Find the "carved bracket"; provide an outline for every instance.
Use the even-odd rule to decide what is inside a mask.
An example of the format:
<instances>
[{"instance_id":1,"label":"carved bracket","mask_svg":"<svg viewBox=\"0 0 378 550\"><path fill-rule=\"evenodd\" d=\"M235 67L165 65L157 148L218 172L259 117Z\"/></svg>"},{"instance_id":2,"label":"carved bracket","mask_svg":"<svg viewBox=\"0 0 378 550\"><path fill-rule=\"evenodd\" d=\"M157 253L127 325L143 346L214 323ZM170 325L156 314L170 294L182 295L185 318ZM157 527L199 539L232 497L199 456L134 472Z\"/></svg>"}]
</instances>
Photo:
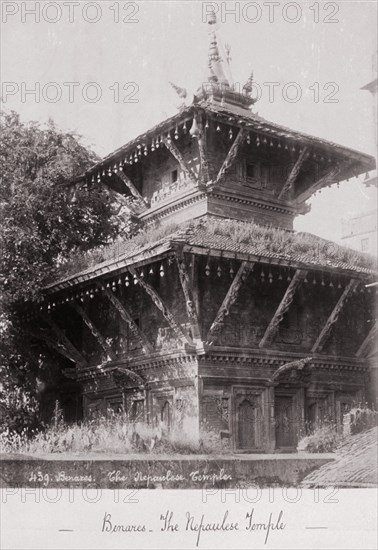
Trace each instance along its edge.
<instances>
[{"instance_id":1,"label":"carved bracket","mask_svg":"<svg viewBox=\"0 0 378 550\"><path fill-rule=\"evenodd\" d=\"M129 270L132 275L136 278L139 284L145 291L150 297L158 309L159 309L170 326L178 336L181 339L185 341L190 345L193 346L193 342L191 338L184 332L179 324L175 319L173 315L164 303L156 291L145 281L139 276L134 268L130 267Z\"/></svg>"},{"instance_id":2,"label":"carved bracket","mask_svg":"<svg viewBox=\"0 0 378 550\"><path fill-rule=\"evenodd\" d=\"M371 346L377 339L377 322L375 321L373 326L366 337L358 350L356 354L356 357L361 358L365 356L369 350Z\"/></svg>"},{"instance_id":3,"label":"carved bracket","mask_svg":"<svg viewBox=\"0 0 378 550\"><path fill-rule=\"evenodd\" d=\"M262 339L259 344L260 348L264 347L273 340L277 332L279 324L280 324L285 314L289 309L294 297L296 291L300 286L307 275L307 271L297 269L275 313L268 326Z\"/></svg>"},{"instance_id":4,"label":"carved bracket","mask_svg":"<svg viewBox=\"0 0 378 550\"><path fill-rule=\"evenodd\" d=\"M73 303L69 306L76 311L76 312L81 318L85 324L89 329L95 339L102 348L108 355L110 359L114 359L115 355L111 347L103 336L100 332L95 326L91 320L88 315L82 307L75 303Z\"/></svg>"},{"instance_id":5,"label":"carved bracket","mask_svg":"<svg viewBox=\"0 0 378 550\"><path fill-rule=\"evenodd\" d=\"M347 300L357 287L359 283L359 281L355 279L351 279L347 286L344 290L336 305L327 320L320 334L312 348L311 352L314 353L322 350L327 339L330 333L332 327L337 321L341 311L345 304Z\"/></svg>"},{"instance_id":6,"label":"carved bracket","mask_svg":"<svg viewBox=\"0 0 378 550\"><path fill-rule=\"evenodd\" d=\"M114 307L118 312L121 317L128 325L132 334L140 341L146 353L152 353L154 350L153 346L147 337L141 329L136 324L133 319L131 315L125 306L114 294L107 289L102 287L101 283L97 283L98 288L102 289L102 294L107 297Z\"/></svg>"},{"instance_id":7,"label":"carved bracket","mask_svg":"<svg viewBox=\"0 0 378 550\"><path fill-rule=\"evenodd\" d=\"M274 381L285 372L292 369L298 370L302 370L308 363L312 361L312 357L308 357L299 360L284 364L276 370L272 376L271 380Z\"/></svg>"},{"instance_id":8,"label":"carved bracket","mask_svg":"<svg viewBox=\"0 0 378 550\"><path fill-rule=\"evenodd\" d=\"M171 153L176 159L180 165L181 169L185 174L188 179L191 180L194 185L197 185L198 181L196 176L186 162L184 158L181 153L176 146L172 141L168 141L167 138L163 137L162 140L164 144Z\"/></svg>"},{"instance_id":9,"label":"carved bracket","mask_svg":"<svg viewBox=\"0 0 378 550\"><path fill-rule=\"evenodd\" d=\"M43 313L39 313L41 318L50 328L55 335L57 340L54 342L54 346L57 351L61 351L62 354L67 353L70 355L71 360L73 360L79 367L83 367L87 366L87 361L71 342L67 337L63 331L55 322L50 315ZM51 344L52 346L52 339Z\"/></svg>"},{"instance_id":10,"label":"carved bracket","mask_svg":"<svg viewBox=\"0 0 378 550\"><path fill-rule=\"evenodd\" d=\"M229 315L230 308L235 302L238 296L245 277L253 268L253 264L243 261L240 266L238 271L233 280L218 312L215 319L212 324L207 335L207 345L213 345L215 340L219 333L225 316Z\"/></svg>"},{"instance_id":11,"label":"carved bracket","mask_svg":"<svg viewBox=\"0 0 378 550\"><path fill-rule=\"evenodd\" d=\"M304 147L302 150L289 175L278 197L280 199L286 194L290 192L292 189L298 176L302 166L304 162L308 151L308 147Z\"/></svg>"},{"instance_id":12,"label":"carved bracket","mask_svg":"<svg viewBox=\"0 0 378 550\"><path fill-rule=\"evenodd\" d=\"M116 385L122 388L126 386L129 380L130 380L139 387L144 388L145 382L141 376L129 369L125 367L119 367L114 371L112 371L112 376Z\"/></svg>"},{"instance_id":13,"label":"carved bracket","mask_svg":"<svg viewBox=\"0 0 378 550\"><path fill-rule=\"evenodd\" d=\"M122 171L118 171L116 175L120 179L122 180L125 185L128 189L135 200L135 210L140 213L147 210L148 206L145 200L137 188L127 175Z\"/></svg>"},{"instance_id":14,"label":"carved bracket","mask_svg":"<svg viewBox=\"0 0 378 550\"><path fill-rule=\"evenodd\" d=\"M326 185L330 183L334 183L338 174L340 173L340 167L337 166L330 169L327 174L326 174L320 178L314 183L306 190L295 197L297 204L299 204L305 201L315 192L319 189Z\"/></svg>"},{"instance_id":15,"label":"carved bracket","mask_svg":"<svg viewBox=\"0 0 378 550\"><path fill-rule=\"evenodd\" d=\"M215 184L219 183L219 182L224 176L235 160L238 153L239 149L245 138L247 134L246 130L244 128L240 128L239 132L232 145L220 169L216 179Z\"/></svg>"}]
</instances>

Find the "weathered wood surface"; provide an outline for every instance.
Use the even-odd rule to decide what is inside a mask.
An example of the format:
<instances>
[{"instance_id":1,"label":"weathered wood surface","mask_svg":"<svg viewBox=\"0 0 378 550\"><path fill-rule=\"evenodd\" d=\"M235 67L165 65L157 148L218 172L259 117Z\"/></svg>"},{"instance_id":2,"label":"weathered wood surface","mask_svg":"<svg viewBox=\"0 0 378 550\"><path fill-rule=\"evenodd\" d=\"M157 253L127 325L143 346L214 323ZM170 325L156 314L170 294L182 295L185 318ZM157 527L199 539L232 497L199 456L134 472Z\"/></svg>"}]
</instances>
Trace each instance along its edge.
<instances>
[{"instance_id":1,"label":"weathered wood surface","mask_svg":"<svg viewBox=\"0 0 378 550\"><path fill-rule=\"evenodd\" d=\"M136 324L126 307L118 298L114 293L105 288L100 284L98 282L98 287L102 292L104 296L106 296L113 306L118 312L121 317L128 325L132 334L140 341L146 353L152 353L154 349L153 345L143 331Z\"/></svg>"},{"instance_id":2,"label":"weathered wood surface","mask_svg":"<svg viewBox=\"0 0 378 550\"><path fill-rule=\"evenodd\" d=\"M327 320L324 326L315 343L312 348L311 352L314 353L322 350L327 339L333 326L337 321L340 314L347 300L357 287L360 282L352 278L344 290L333 310Z\"/></svg>"},{"instance_id":3,"label":"weathered wood surface","mask_svg":"<svg viewBox=\"0 0 378 550\"><path fill-rule=\"evenodd\" d=\"M230 307L234 304L237 299L241 287L243 283L243 277L249 273L253 268L253 264L243 261L240 266L238 271L233 280L216 316L208 332L206 340L208 345L212 345L219 333L225 316L229 314Z\"/></svg>"},{"instance_id":4,"label":"weathered wood surface","mask_svg":"<svg viewBox=\"0 0 378 550\"><path fill-rule=\"evenodd\" d=\"M216 179L215 184L218 184L220 180L224 177L227 171L232 165L235 160L238 153L239 149L245 138L247 134L246 128L240 128L239 132L230 148L224 161L220 169Z\"/></svg>"},{"instance_id":5,"label":"weathered wood surface","mask_svg":"<svg viewBox=\"0 0 378 550\"><path fill-rule=\"evenodd\" d=\"M105 338L97 328L89 317L86 311L82 307L75 303L70 304L70 306L81 318L85 324L89 329L91 333L97 342L108 355L110 359L114 359L115 355L110 345Z\"/></svg>"},{"instance_id":6,"label":"weathered wood surface","mask_svg":"<svg viewBox=\"0 0 378 550\"><path fill-rule=\"evenodd\" d=\"M277 332L279 326L285 314L289 309L294 297L296 291L302 283L308 272L304 270L296 270L296 271L280 303L264 334L264 335L259 344L260 349L264 347L273 340Z\"/></svg>"},{"instance_id":7,"label":"weathered wood surface","mask_svg":"<svg viewBox=\"0 0 378 550\"><path fill-rule=\"evenodd\" d=\"M299 155L297 160L294 165L281 191L278 198L281 199L292 190L296 180L299 175L300 171L305 160L308 152L308 148L304 147Z\"/></svg>"},{"instance_id":8,"label":"weathered wood surface","mask_svg":"<svg viewBox=\"0 0 378 550\"><path fill-rule=\"evenodd\" d=\"M171 139L170 141L165 137L163 137L162 140L167 149L168 149L178 162L181 169L189 180L190 180L195 184L197 184L197 177L188 165L185 160L183 156Z\"/></svg>"},{"instance_id":9,"label":"weathered wood surface","mask_svg":"<svg viewBox=\"0 0 378 550\"><path fill-rule=\"evenodd\" d=\"M359 348L356 354L356 357L361 358L365 356L370 349L370 348L373 344L373 343L377 341L377 322L374 322L374 324L368 334Z\"/></svg>"},{"instance_id":10,"label":"weathered wood surface","mask_svg":"<svg viewBox=\"0 0 378 550\"><path fill-rule=\"evenodd\" d=\"M193 345L193 342L189 335L187 335L176 320L174 316L169 309L165 304L155 289L150 285L142 278L138 274L134 268L130 267L129 270L132 275L137 279L138 283L145 291L149 295L153 302L156 306L161 312L171 328L172 328L179 338L185 341L190 345Z\"/></svg>"},{"instance_id":11,"label":"weathered wood surface","mask_svg":"<svg viewBox=\"0 0 378 550\"><path fill-rule=\"evenodd\" d=\"M52 318L51 315L44 313L40 313L39 315L43 321L47 324L55 335L57 339L58 345L62 344L62 347L66 349L75 360L78 366L83 367L87 365L87 361L80 352L76 348L68 338L63 331Z\"/></svg>"}]
</instances>

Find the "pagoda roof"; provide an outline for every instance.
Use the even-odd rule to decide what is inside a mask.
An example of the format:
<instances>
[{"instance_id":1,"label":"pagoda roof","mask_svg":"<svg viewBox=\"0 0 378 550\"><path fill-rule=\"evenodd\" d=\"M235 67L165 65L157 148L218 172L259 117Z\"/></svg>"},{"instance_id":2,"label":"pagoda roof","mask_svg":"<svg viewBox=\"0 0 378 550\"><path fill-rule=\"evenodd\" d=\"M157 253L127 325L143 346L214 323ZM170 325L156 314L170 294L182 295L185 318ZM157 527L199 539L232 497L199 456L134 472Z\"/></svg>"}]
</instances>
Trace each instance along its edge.
<instances>
[{"instance_id":1,"label":"pagoda roof","mask_svg":"<svg viewBox=\"0 0 378 550\"><path fill-rule=\"evenodd\" d=\"M194 99L193 104L181 108L179 112L156 125L147 131L139 135L103 158L103 159L88 169L81 179L91 176L135 150L139 146L149 145L152 139L165 132L172 130L179 124L191 119L195 112L203 112L230 126L244 127L264 137L280 140L288 140L295 143L312 147L325 156L330 155L338 157L342 160L349 160L356 163L352 169L347 168L340 174L340 181L372 170L376 167L376 162L374 157L343 145L280 125L267 120L247 108L229 103L223 104L210 98L199 100Z\"/></svg>"},{"instance_id":2,"label":"pagoda roof","mask_svg":"<svg viewBox=\"0 0 378 550\"><path fill-rule=\"evenodd\" d=\"M187 252L233 259L241 259L261 263L330 272L363 279L364 281L376 278L377 272L376 258L360 253L309 233L290 231L274 227L260 226L254 223L231 220L220 220L214 219L192 221L185 226L156 226L148 228L133 238L118 242L111 246L75 258L60 268L55 280L45 287L45 292L49 293L67 289L124 272L128 266L142 266L159 260L172 254L179 247Z\"/></svg>"}]
</instances>

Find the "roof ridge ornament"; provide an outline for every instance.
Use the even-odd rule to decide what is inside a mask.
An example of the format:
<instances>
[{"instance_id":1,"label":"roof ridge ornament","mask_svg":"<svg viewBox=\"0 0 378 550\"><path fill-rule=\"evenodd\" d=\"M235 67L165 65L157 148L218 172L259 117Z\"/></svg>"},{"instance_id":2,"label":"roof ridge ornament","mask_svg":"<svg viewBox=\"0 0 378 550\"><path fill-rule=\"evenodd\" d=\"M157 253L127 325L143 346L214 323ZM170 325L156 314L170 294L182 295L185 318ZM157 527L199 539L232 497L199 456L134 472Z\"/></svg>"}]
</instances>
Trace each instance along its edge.
<instances>
[{"instance_id":1,"label":"roof ridge ornament","mask_svg":"<svg viewBox=\"0 0 378 550\"><path fill-rule=\"evenodd\" d=\"M169 83L173 89L177 94L182 101L180 105L177 106L178 109L181 109L186 106L186 102L185 101L187 97L188 94L186 88L185 88L178 86L172 82L170 80Z\"/></svg>"},{"instance_id":2,"label":"roof ridge ornament","mask_svg":"<svg viewBox=\"0 0 378 550\"><path fill-rule=\"evenodd\" d=\"M248 110L257 101L251 97L253 85L253 75L251 75L242 91L234 82L231 69L231 46L228 42L223 43L220 37L219 27L215 10L212 5L212 9L208 15L208 28L209 38L208 63L208 75L207 80L196 93L199 99L216 103L223 107L230 105L236 106Z\"/></svg>"}]
</instances>

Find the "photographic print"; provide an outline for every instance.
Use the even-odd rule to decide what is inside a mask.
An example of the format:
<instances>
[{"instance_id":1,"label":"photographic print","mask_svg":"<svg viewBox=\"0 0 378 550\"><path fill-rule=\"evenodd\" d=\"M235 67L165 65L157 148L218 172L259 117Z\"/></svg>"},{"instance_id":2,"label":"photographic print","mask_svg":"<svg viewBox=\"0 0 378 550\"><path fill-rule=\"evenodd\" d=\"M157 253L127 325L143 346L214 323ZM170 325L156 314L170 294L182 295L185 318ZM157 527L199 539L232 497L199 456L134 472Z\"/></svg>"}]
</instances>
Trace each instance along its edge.
<instances>
[{"instance_id":1,"label":"photographic print","mask_svg":"<svg viewBox=\"0 0 378 550\"><path fill-rule=\"evenodd\" d=\"M377 4L369 1L234 1L6 0L1 1L1 296L0 431L1 549L65 548L102 549L111 548L376 548L377 482L377 170Z\"/></svg>"}]
</instances>

